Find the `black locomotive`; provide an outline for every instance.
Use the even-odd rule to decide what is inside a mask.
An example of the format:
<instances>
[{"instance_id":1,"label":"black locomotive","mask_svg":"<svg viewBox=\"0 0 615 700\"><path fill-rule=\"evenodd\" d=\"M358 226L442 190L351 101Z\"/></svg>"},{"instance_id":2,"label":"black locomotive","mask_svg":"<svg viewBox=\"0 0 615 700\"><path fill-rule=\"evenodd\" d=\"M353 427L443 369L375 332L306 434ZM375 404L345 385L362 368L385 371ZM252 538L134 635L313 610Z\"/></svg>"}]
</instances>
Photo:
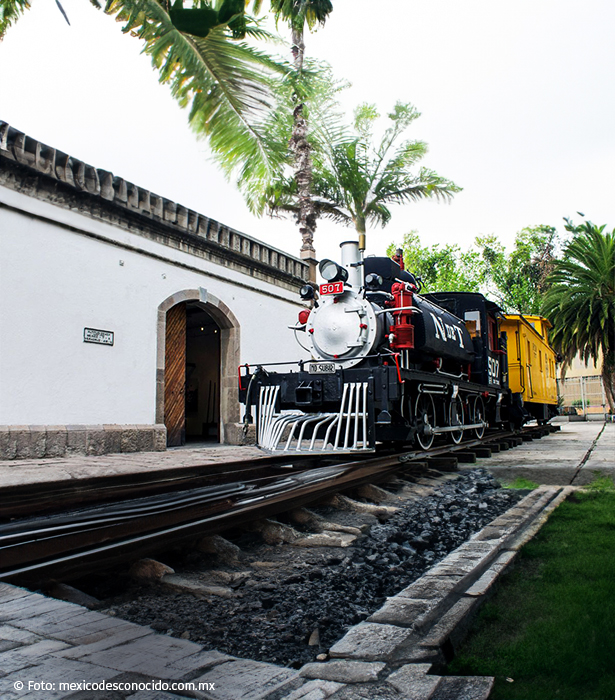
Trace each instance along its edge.
<instances>
[{"instance_id":1,"label":"black locomotive","mask_svg":"<svg viewBox=\"0 0 615 700\"><path fill-rule=\"evenodd\" d=\"M310 284L301 289L301 297L313 305L300 311L297 325L293 328L299 342L313 359L296 363L297 369L286 372L273 371L263 364L252 371L246 364L240 373L240 399L246 406L246 421L255 413L258 446L270 451L315 452L373 452L379 443L412 444L427 450L439 435L458 443L466 436L481 438L489 425L521 424L525 418L520 395L508 390L506 337L498 328L504 317L499 307L479 293L450 293L421 294L421 282L403 268L402 258L362 257L356 241L341 243L342 265L326 259L318 266L324 281L318 293Z\"/></svg>"}]
</instances>

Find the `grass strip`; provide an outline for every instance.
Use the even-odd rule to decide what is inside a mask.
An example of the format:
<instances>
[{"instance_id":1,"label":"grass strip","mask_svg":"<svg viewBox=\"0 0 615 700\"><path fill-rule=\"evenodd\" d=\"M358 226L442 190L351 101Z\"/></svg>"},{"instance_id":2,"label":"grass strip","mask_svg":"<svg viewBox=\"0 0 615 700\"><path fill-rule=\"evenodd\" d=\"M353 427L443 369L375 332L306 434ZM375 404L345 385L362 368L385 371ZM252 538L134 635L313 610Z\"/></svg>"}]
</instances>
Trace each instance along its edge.
<instances>
[{"instance_id":1,"label":"grass strip","mask_svg":"<svg viewBox=\"0 0 615 700\"><path fill-rule=\"evenodd\" d=\"M529 490L533 490L538 488L539 484L537 483L522 477L518 477L512 482L503 485L504 488L510 489Z\"/></svg>"},{"instance_id":2,"label":"grass strip","mask_svg":"<svg viewBox=\"0 0 615 700\"><path fill-rule=\"evenodd\" d=\"M585 492L578 492L557 508L543 528L522 550L511 573L505 576L493 598L484 605L472 631L448 669L451 675L487 675L497 677L490 700L615 700L615 491L610 481Z\"/></svg>"}]
</instances>

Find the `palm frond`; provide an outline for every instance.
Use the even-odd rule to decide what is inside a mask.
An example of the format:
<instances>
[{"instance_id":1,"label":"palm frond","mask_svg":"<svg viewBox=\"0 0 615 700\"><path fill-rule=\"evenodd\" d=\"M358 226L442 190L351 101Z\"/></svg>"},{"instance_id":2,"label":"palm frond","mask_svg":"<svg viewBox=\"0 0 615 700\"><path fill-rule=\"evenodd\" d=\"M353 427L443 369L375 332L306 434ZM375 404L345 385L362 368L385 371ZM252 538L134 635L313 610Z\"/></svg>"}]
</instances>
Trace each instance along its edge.
<instances>
[{"instance_id":1,"label":"palm frond","mask_svg":"<svg viewBox=\"0 0 615 700\"><path fill-rule=\"evenodd\" d=\"M271 9L278 23L281 19L288 23L293 29L302 33L305 25L312 29L318 24L323 25L333 9L331 0L271 0Z\"/></svg>"},{"instance_id":2,"label":"palm frond","mask_svg":"<svg viewBox=\"0 0 615 700\"><path fill-rule=\"evenodd\" d=\"M293 111L295 107L294 97L299 84L304 104L304 112L311 126L307 136L314 170L317 174L326 160L326 139L339 132L340 116L334 97L345 87L345 83L334 80L329 65L307 59L300 76L293 66L287 66L287 71L272 78L269 84L271 93L276 97L275 109L270 110L259 126L268 146L275 152L275 167L266 171L248 166L238 174L237 183L251 211L257 215L270 214L278 201L271 193L277 190L286 192L286 196L297 196L296 189L289 193L293 155L289 146L293 131ZM279 208L286 212L290 210L285 206Z\"/></svg>"},{"instance_id":3,"label":"palm frond","mask_svg":"<svg viewBox=\"0 0 615 700\"><path fill-rule=\"evenodd\" d=\"M31 6L29 0L2 0L0 3L0 41L3 39L5 34L9 27L13 25L26 10L30 9Z\"/></svg>"},{"instance_id":4,"label":"palm frond","mask_svg":"<svg viewBox=\"0 0 615 700\"><path fill-rule=\"evenodd\" d=\"M392 122L378 145L373 145L372 126L379 115L374 105L362 104L355 110L354 131L345 125L335 105L335 89L325 88L313 90L309 104L312 131L310 144L312 148L313 170L312 190L318 214L345 225L353 225L362 233L368 223L384 226L391 220L390 204L404 204L426 198L449 200L461 189L453 182L424 167L418 169L414 167L426 155L427 147L423 141L407 140L396 146L397 141L404 131L420 114L412 105L399 103L389 116ZM284 203L271 197L260 200L261 206L266 199L269 208L278 206L288 211L292 210L291 200L298 192L285 189ZM274 189L286 187L285 175L279 173ZM282 133L290 134L292 125L289 119L285 131L278 132L278 139Z\"/></svg>"},{"instance_id":5,"label":"palm frond","mask_svg":"<svg viewBox=\"0 0 615 700\"><path fill-rule=\"evenodd\" d=\"M351 212L333 202L320 197L316 195L314 199L316 209L320 217L328 219L336 223L347 226L354 226L354 220Z\"/></svg>"},{"instance_id":6,"label":"palm frond","mask_svg":"<svg viewBox=\"0 0 615 700\"><path fill-rule=\"evenodd\" d=\"M286 68L266 54L245 43L233 39L232 30L225 26L216 26L204 37L197 37L178 30L165 8L155 0L108 0L105 11L124 23L123 31L135 35L144 42L143 51L151 56L153 65L160 72L160 81L169 84L172 94L181 106L189 109L189 123L198 136L207 138L227 176L239 169L240 174L247 169L254 169L262 178L277 169L281 153L267 137L263 124L275 101L269 85L270 76L276 72L283 72ZM246 16L246 33L266 34L263 29L252 25L250 18Z\"/></svg>"}]
</instances>

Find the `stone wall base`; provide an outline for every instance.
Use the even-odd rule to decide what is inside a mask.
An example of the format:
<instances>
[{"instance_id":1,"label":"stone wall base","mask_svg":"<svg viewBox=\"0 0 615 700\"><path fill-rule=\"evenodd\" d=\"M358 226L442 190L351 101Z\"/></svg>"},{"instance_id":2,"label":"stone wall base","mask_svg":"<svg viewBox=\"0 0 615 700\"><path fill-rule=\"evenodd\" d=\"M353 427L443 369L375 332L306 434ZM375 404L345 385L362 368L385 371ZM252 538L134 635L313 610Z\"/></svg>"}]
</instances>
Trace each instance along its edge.
<instances>
[{"instance_id":1,"label":"stone wall base","mask_svg":"<svg viewBox=\"0 0 615 700\"><path fill-rule=\"evenodd\" d=\"M161 451L166 450L166 427L160 424L150 425L127 425L110 424L106 425L20 425L0 426L0 460L64 457L74 455L98 455L114 453Z\"/></svg>"}]
</instances>

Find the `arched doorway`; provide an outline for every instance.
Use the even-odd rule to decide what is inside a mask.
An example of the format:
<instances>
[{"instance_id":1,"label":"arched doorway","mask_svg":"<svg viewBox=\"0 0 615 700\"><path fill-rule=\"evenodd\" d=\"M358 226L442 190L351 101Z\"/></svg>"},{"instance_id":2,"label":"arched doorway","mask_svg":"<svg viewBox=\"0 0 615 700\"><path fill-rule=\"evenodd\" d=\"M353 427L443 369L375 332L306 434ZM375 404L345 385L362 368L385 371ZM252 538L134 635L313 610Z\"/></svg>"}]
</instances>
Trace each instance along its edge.
<instances>
[{"instance_id":1,"label":"arched doorway","mask_svg":"<svg viewBox=\"0 0 615 700\"><path fill-rule=\"evenodd\" d=\"M235 432L233 428L239 421L239 409L236 392L236 374L239 361L239 328L235 317L224 303L201 288L177 293L167 299L159 306L158 321L158 344L156 420L167 427L167 446L176 446L192 442L230 442Z\"/></svg>"},{"instance_id":2,"label":"arched doorway","mask_svg":"<svg viewBox=\"0 0 615 700\"><path fill-rule=\"evenodd\" d=\"M185 442L219 441L220 399L220 328L210 314L194 302L187 302L186 307L186 379L185 402Z\"/></svg>"}]
</instances>

